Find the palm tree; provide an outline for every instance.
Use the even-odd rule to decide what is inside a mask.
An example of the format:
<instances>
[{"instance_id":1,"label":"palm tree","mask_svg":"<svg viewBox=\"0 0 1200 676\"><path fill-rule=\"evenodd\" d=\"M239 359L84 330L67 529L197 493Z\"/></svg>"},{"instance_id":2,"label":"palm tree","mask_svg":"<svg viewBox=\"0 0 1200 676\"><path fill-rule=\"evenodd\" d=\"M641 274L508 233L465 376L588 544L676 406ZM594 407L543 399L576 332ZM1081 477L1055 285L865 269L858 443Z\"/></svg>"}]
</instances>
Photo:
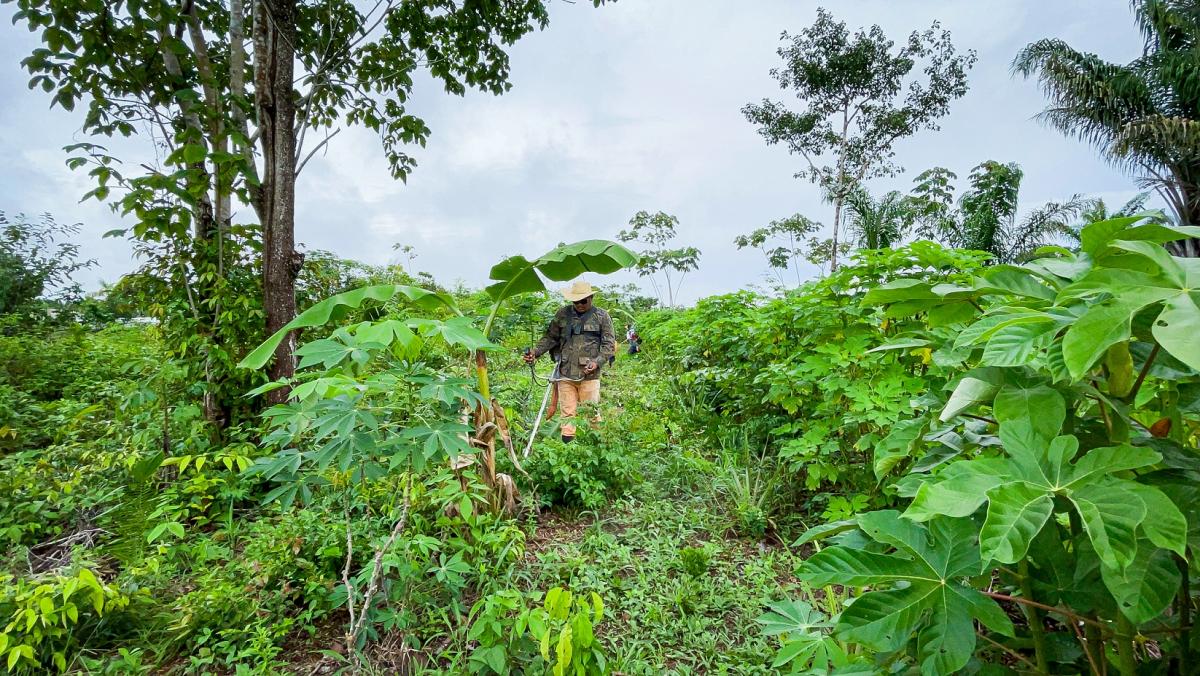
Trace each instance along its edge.
<instances>
[{"instance_id":1,"label":"palm tree","mask_svg":"<svg viewBox=\"0 0 1200 676\"><path fill-rule=\"evenodd\" d=\"M1002 163L988 160L975 167L968 178L970 186L959 198L957 208L953 208L953 188L948 181L955 176L943 168L936 168L920 175L917 179L920 183L909 198L912 211L922 222L921 233L936 238L953 247L989 252L996 263L1014 263L1029 258L1037 248L1055 243L1068 222L1075 220L1092 202L1078 195L1061 202L1048 202L1018 220L1018 198L1023 172L1016 163Z\"/></svg>"},{"instance_id":2,"label":"palm tree","mask_svg":"<svg viewBox=\"0 0 1200 676\"><path fill-rule=\"evenodd\" d=\"M913 219L907 198L898 191L892 191L876 200L865 190L860 188L846 196L845 200L850 230L856 240L855 245L861 248L872 249L890 248L899 243L906 233Z\"/></svg>"},{"instance_id":3,"label":"palm tree","mask_svg":"<svg viewBox=\"0 0 1200 676\"><path fill-rule=\"evenodd\" d=\"M1131 216L1142 211L1149 197L1149 192L1140 192L1118 209L1111 212L1102 198L1092 198L1087 201L1087 206L1080 212L1078 221L1068 224L1064 224L1057 233L1073 247L1078 248L1082 241L1081 234L1083 227L1090 224L1115 218Z\"/></svg>"},{"instance_id":4,"label":"palm tree","mask_svg":"<svg viewBox=\"0 0 1200 676\"><path fill-rule=\"evenodd\" d=\"M1144 41L1143 55L1127 64L1112 64L1091 53L1080 52L1059 39L1044 39L1027 45L1013 61L1013 71L1025 77L1037 77L1051 104L1039 117L1051 127L1097 146L1107 160L1138 175L1142 183L1155 189L1168 204L1179 223L1191 225L1200 223L1200 86L1200 0L1134 0L1131 4ZM1200 258L1200 240L1192 239L1168 244L1173 254Z\"/></svg>"}]
</instances>

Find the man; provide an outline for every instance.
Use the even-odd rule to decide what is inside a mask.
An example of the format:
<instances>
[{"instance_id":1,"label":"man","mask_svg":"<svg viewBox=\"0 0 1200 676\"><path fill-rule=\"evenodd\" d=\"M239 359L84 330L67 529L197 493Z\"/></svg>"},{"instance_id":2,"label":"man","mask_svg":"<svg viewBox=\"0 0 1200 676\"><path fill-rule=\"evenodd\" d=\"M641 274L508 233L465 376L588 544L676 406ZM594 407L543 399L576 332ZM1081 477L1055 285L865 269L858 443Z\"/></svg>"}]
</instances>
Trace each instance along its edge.
<instances>
[{"instance_id":1,"label":"man","mask_svg":"<svg viewBox=\"0 0 1200 676\"><path fill-rule=\"evenodd\" d=\"M615 353L616 341L611 319L606 311L593 305L594 290L588 282L580 280L560 292L571 303L559 310L534 348L523 357L530 364L547 351L557 355L558 367L555 372L557 402L563 416L561 433L563 442L572 442L577 431L573 420L579 402L599 402L601 365L606 363Z\"/></svg>"}]
</instances>

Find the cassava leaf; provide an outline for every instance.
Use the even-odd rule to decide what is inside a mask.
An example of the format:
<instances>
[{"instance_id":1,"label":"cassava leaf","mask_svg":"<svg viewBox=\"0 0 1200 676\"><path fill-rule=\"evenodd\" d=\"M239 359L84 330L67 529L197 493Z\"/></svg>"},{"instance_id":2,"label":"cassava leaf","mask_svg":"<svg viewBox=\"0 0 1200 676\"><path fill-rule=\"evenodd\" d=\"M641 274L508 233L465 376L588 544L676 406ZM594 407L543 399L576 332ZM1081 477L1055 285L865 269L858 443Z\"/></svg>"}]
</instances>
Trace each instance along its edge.
<instances>
[{"instance_id":1,"label":"cassava leaf","mask_svg":"<svg viewBox=\"0 0 1200 676\"><path fill-rule=\"evenodd\" d=\"M407 285L376 285L363 287L332 296L313 305L276 332L238 363L241 368L258 369L266 365L278 346L290 332L297 329L321 326L344 315L348 309L358 308L368 301L385 302L399 296L406 299L417 307L428 310L446 309L456 314L460 314L453 298L445 294Z\"/></svg>"},{"instance_id":2,"label":"cassava leaf","mask_svg":"<svg viewBox=\"0 0 1200 676\"><path fill-rule=\"evenodd\" d=\"M963 412L981 403L990 402L1000 389L1004 381L1004 374L998 369L987 368L972 370L959 381L939 417L943 422L951 419Z\"/></svg>"},{"instance_id":3,"label":"cassava leaf","mask_svg":"<svg viewBox=\"0 0 1200 676\"><path fill-rule=\"evenodd\" d=\"M1104 565L1100 567L1101 577L1115 600L1119 611L1136 624L1145 623L1159 616L1171 603L1179 589L1181 577L1180 572L1168 551L1155 547L1149 542L1142 541L1137 548L1137 556L1126 566L1120 569Z\"/></svg>"},{"instance_id":4,"label":"cassava leaf","mask_svg":"<svg viewBox=\"0 0 1200 676\"><path fill-rule=\"evenodd\" d=\"M993 403L993 413L997 421L1002 424L1012 421L1028 420L1035 432L1047 439L1054 438L1059 432L1066 417L1066 406L1064 398L1056 390L1042 383L1028 384L1009 383L1005 385L997 394Z\"/></svg>"},{"instance_id":5,"label":"cassava leaf","mask_svg":"<svg viewBox=\"0 0 1200 676\"><path fill-rule=\"evenodd\" d=\"M926 673L951 673L965 666L975 648L975 634L971 627L972 618L1005 635L1013 635L1012 624L993 600L961 582L962 578L980 573L980 563L973 524L967 519L938 519L925 526L902 518L897 511L882 511L859 516L860 527L874 539L897 549L890 555L840 547L828 547L803 562L798 577L813 585L872 586L872 590L859 596L840 614L834 635L878 651L895 651L905 645L913 634L917 633L918 657Z\"/></svg>"}]
</instances>

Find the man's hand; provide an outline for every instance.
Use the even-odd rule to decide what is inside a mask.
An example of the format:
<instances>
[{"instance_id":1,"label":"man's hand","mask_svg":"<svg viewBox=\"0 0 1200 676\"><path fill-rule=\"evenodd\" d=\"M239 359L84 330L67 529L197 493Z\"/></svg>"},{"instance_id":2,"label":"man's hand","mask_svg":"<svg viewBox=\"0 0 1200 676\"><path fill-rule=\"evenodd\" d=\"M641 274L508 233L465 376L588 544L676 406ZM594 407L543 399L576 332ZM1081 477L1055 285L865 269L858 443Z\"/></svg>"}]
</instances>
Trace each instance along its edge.
<instances>
[{"instance_id":1,"label":"man's hand","mask_svg":"<svg viewBox=\"0 0 1200 676\"><path fill-rule=\"evenodd\" d=\"M532 351L526 351L523 355L523 359L526 364L531 364L535 361L537 357L535 355Z\"/></svg>"},{"instance_id":2,"label":"man's hand","mask_svg":"<svg viewBox=\"0 0 1200 676\"><path fill-rule=\"evenodd\" d=\"M598 364L595 360L591 360L583 367L584 374L589 375L595 372L598 368Z\"/></svg>"}]
</instances>

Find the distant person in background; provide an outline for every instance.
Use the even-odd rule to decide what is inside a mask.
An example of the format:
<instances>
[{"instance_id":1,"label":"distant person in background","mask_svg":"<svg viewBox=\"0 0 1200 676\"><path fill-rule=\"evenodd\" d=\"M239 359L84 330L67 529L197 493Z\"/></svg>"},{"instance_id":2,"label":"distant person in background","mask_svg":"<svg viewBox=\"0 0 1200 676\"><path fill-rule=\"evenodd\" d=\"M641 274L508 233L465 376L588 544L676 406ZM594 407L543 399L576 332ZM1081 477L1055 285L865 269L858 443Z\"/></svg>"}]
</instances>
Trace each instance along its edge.
<instances>
[{"instance_id":1,"label":"distant person in background","mask_svg":"<svg viewBox=\"0 0 1200 676\"><path fill-rule=\"evenodd\" d=\"M576 431L574 420L579 402L599 402L601 369L615 354L616 342L611 319L606 311L593 305L594 289L588 282L581 280L560 292L570 303L559 310L548 326L541 340L523 357L527 363L532 363L545 352L558 353L558 367L555 372L557 399L557 405L563 416L561 431L563 442L573 441Z\"/></svg>"},{"instance_id":2,"label":"distant person in background","mask_svg":"<svg viewBox=\"0 0 1200 676\"><path fill-rule=\"evenodd\" d=\"M636 332L634 325L627 325L626 335L628 346L628 353L632 355L640 352L640 337Z\"/></svg>"}]
</instances>

